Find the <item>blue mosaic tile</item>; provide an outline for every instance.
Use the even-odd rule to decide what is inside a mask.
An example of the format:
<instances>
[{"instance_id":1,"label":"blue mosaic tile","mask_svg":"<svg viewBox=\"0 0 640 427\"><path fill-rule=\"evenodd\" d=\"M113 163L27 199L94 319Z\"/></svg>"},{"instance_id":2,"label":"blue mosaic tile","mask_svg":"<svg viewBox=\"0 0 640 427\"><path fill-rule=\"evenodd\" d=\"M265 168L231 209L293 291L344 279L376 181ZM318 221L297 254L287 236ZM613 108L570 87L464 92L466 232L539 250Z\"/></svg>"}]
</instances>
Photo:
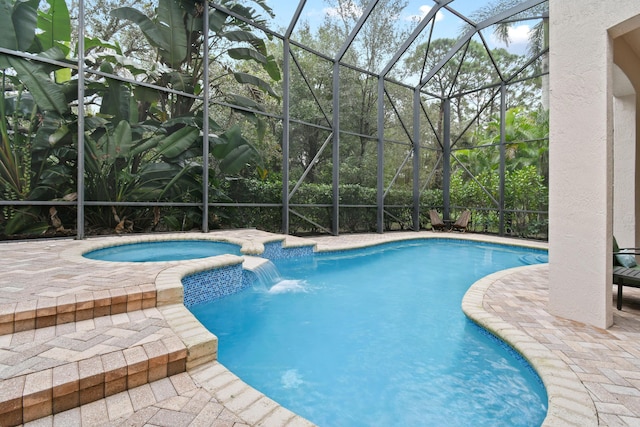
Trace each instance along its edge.
<instances>
[{"instance_id":1,"label":"blue mosaic tile","mask_svg":"<svg viewBox=\"0 0 640 427\"><path fill-rule=\"evenodd\" d=\"M270 260L292 258L314 255L313 246L307 246L287 248L282 248L282 241L276 242L271 242L264 244L265 251L261 256Z\"/></svg>"},{"instance_id":2,"label":"blue mosaic tile","mask_svg":"<svg viewBox=\"0 0 640 427\"><path fill-rule=\"evenodd\" d=\"M205 271L186 276L182 279L182 283L184 290L184 305L188 308L194 305L215 300L222 297L236 293L247 287L250 282L245 277L241 264L224 267Z\"/></svg>"},{"instance_id":3,"label":"blue mosaic tile","mask_svg":"<svg viewBox=\"0 0 640 427\"><path fill-rule=\"evenodd\" d=\"M225 296L234 294L253 285L259 278L254 272L243 269L241 264L198 272L182 278L182 286L184 290L184 305L188 308L198 304L214 301ZM265 243L263 258L272 259L288 259L308 257L313 255L313 246L306 246L291 248L282 248L282 242Z\"/></svg>"},{"instance_id":4,"label":"blue mosaic tile","mask_svg":"<svg viewBox=\"0 0 640 427\"><path fill-rule=\"evenodd\" d=\"M249 270L243 270L243 278L242 276L243 286L242 284L243 289L248 287L253 286L253 285L257 279L257 275L253 272Z\"/></svg>"}]
</instances>

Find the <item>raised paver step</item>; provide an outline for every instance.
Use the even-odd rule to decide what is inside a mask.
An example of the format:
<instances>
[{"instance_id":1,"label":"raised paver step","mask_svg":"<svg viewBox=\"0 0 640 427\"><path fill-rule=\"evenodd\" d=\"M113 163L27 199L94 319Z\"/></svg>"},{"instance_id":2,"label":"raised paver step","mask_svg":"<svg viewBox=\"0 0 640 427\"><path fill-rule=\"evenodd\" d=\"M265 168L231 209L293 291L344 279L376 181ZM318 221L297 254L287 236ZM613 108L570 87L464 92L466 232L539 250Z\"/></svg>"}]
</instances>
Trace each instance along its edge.
<instances>
[{"instance_id":1,"label":"raised paver step","mask_svg":"<svg viewBox=\"0 0 640 427\"><path fill-rule=\"evenodd\" d=\"M64 411L186 370L187 351L183 341L170 329L157 308L153 308L106 316L37 329L33 329L0 336L0 425L17 425Z\"/></svg>"},{"instance_id":2,"label":"raised paver step","mask_svg":"<svg viewBox=\"0 0 640 427\"><path fill-rule=\"evenodd\" d=\"M179 427L186 426L197 427L221 426L248 427L244 421L220 403L210 393L195 382L188 373L180 373L130 389L112 395L38 420L38 425L49 426L85 426L89 427L100 426L142 426L147 425Z\"/></svg>"},{"instance_id":3,"label":"raised paver step","mask_svg":"<svg viewBox=\"0 0 640 427\"><path fill-rule=\"evenodd\" d=\"M46 416L35 421L38 426L135 426L206 427L214 426L237 427L263 426L296 427L313 427L313 424L279 405L271 399L244 385L245 391L235 396L229 394L226 380L235 384L240 380L215 361L198 367L198 373L184 372L144 384L68 410ZM221 375L226 379L221 382L215 379ZM204 384L199 381L202 377L207 378Z\"/></svg>"},{"instance_id":4,"label":"raised paver step","mask_svg":"<svg viewBox=\"0 0 640 427\"><path fill-rule=\"evenodd\" d=\"M87 291L76 294L67 294L56 297L46 297L28 298L21 301L0 304L0 335L8 334L86 320L108 315L112 315L155 307L157 293L153 284L130 286L105 290Z\"/></svg>"}]
</instances>

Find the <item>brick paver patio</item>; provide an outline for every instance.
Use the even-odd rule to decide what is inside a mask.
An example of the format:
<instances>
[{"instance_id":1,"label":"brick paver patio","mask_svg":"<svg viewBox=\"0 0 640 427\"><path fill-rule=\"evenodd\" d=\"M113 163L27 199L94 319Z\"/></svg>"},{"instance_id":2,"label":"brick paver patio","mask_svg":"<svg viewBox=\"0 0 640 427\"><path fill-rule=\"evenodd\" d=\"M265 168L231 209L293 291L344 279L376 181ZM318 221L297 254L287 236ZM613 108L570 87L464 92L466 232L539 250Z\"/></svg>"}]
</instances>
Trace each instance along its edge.
<instances>
[{"instance_id":1,"label":"brick paver patio","mask_svg":"<svg viewBox=\"0 0 640 427\"><path fill-rule=\"evenodd\" d=\"M239 243L252 254L259 253L264 242L286 239L285 245L309 244L309 240L251 230L238 230L196 234L94 238L83 241L57 240L0 243L0 373L0 425L59 426L83 425L218 426L308 426L312 424L245 384L214 359L217 349L217 338L202 328L182 305L179 278L186 272L221 263L212 259L174 263L137 264L90 261L79 256L86 248L150 238L215 238ZM577 425L640 426L640 289L626 289L622 312L614 309L614 326L606 331L551 316L545 309L548 292L547 265L539 265L497 273L477 282L464 298L463 308L473 319L498 334L523 353L540 373L549 393L550 409L545 425ZM472 234L406 233L314 237L318 250L335 250L407 238L449 237L517 243L524 242ZM545 244L528 243L539 248Z\"/></svg>"}]
</instances>

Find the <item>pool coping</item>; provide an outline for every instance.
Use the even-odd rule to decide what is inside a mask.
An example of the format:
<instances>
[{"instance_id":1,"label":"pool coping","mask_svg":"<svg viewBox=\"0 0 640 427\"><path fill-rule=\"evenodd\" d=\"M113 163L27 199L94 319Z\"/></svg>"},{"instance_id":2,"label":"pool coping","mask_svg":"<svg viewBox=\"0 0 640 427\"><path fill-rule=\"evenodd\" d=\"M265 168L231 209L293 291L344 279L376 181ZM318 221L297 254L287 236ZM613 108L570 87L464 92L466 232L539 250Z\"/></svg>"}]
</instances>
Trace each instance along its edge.
<instances>
[{"instance_id":1,"label":"pool coping","mask_svg":"<svg viewBox=\"0 0 640 427\"><path fill-rule=\"evenodd\" d=\"M182 278L193 273L245 262L252 264L251 256L262 254L265 243L282 242L283 247L313 246L314 251L322 252L357 249L400 241L430 239L455 239L503 244L519 247L547 250L547 243L473 234L417 232L393 233L373 236L368 239L351 239L330 243L328 237L306 239L289 236L256 232L256 236L251 236L251 230L243 230L236 236L195 233L175 233L155 235L118 236L84 240L60 253L61 258L74 263L100 262L82 257L83 253L104 247L130 243L170 240L211 240L232 243L241 245L243 254L248 256L223 255L195 260L158 262L160 271L153 281L157 292L157 307L171 328L187 347L187 371L199 379L200 383L215 395L222 393L222 404L234 407L234 399L246 399L249 394L254 404L258 402L272 414L276 413L301 425L312 425L308 421L290 412L246 384L217 361L217 337L203 326L183 304ZM471 285L462 302L462 310L470 319L508 343L528 361L540 376L546 388L548 397L548 411L543 425L598 425L598 416L595 406L584 385L566 363L524 332L487 311L483 306L484 295L494 282L519 271L540 266L525 266L494 273L479 280ZM230 386L244 391L234 394L227 391ZM247 421L259 421L254 413ZM139 263L122 263L134 265Z\"/></svg>"},{"instance_id":2,"label":"pool coping","mask_svg":"<svg viewBox=\"0 0 640 427\"><path fill-rule=\"evenodd\" d=\"M84 254L96 250L123 245L138 243L159 242L173 240L205 240L215 242L229 243L239 245L242 255L258 255L264 252L266 244L270 243L281 242L283 248L292 248L316 245L313 241L289 236L274 234L270 236L264 236L256 231L256 235L247 234L241 237L213 233L164 233L149 235L130 235L100 236L83 240L77 241L78 245L66 249L60 253L61 258L73 262L95 261L100 262L113 262L109 261L94 260L82 256ZM180 261L159 261L153 263L160 266L169 266L194 261L192 260L182 260ZM119 261L117 263L135 265L140 263Z\"/></svg>"},{"instance_id":3,"label":"pool coping","mask_svg":"<svg viewBox=\"0 0 640 427\"><path fill-rule=\"evenodd\" d=\"M484 277L474 283L464 295L461 308L467 317L514 348L533 367L540 377L546 389L548 400L548 411L542 426L571 425L587 426L592 425L598 425L598 419L596 407L587 390L580 379L566 363L534 338L485 309L483 304L485 295L490 287L496 282L516 273L539 269L541 265L532 265L503 270Z\"/></svg>"}]
</instances>

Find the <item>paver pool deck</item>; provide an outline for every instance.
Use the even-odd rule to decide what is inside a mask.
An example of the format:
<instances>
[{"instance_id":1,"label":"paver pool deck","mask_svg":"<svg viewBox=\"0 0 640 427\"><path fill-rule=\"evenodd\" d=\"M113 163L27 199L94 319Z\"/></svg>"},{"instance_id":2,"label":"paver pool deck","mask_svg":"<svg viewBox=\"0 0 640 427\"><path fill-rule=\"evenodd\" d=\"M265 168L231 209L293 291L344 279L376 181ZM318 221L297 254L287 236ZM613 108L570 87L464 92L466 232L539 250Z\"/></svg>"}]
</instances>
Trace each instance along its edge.
<instances>
[{"instance_id":1,"label":"paver pool deck","mask_svg":"<svg viewBox=\"0 0 640 427\"><path fill-rule=\"evenodd\" d=\"M188 261L159 263L112 263L85 259L80 254L95 247L143 240L180 238L225 240L241 244L249 254L260 254L265 242L282 241L286 247L312 245L321 251L343 249L412 238L461 238L546 248L546 244L473 234L418 232L313 237L306 239L249 229L164 235L99 237L80 241L68 239L0 242L0 425L55 426L139 425L160 426L311 426L309 422L250 387L215 360L218 340L198 323L182 304L180 277L230 262L227 256ZM556 317L547 312L548 286L548 266L544 264L497 272L474 283L460 305L466 314L510 343L528 359L543 378L549 397L549 411L545 426L640 426L640 289L626 289L622 311L614 310L614 327L604 330Z\"/></svg>"}]
</instances>

